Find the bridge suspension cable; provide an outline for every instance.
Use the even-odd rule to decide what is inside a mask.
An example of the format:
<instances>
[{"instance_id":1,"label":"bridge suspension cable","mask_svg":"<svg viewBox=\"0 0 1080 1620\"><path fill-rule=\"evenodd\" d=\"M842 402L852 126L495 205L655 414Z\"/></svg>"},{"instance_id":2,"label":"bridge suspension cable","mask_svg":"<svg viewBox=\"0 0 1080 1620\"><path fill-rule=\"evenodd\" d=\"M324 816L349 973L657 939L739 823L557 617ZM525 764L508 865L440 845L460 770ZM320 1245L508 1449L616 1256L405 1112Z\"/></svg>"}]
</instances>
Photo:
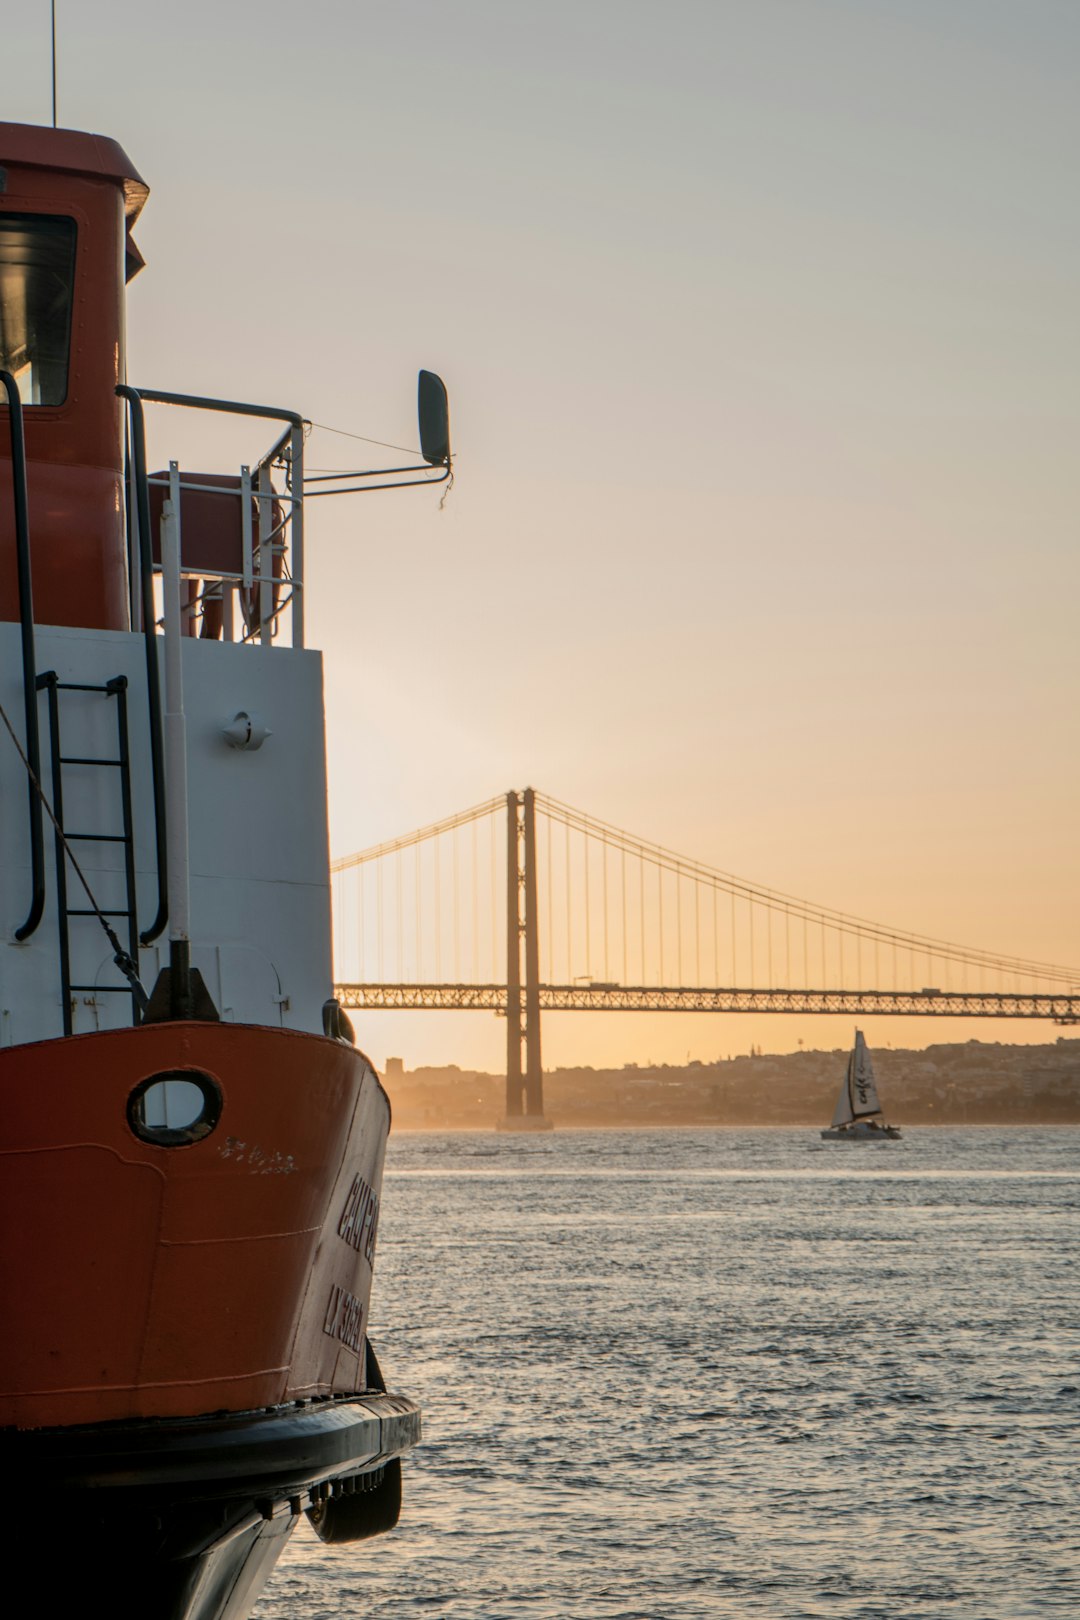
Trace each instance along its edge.
<instances>
[{"instance_id":1,"label":"bridge suspension cable","mask_svg":"<svg viewBox=\"0 0 1080 1620\"><path fill-rule=\"evenodd\" d=\"M505 809L505 796L501 795L483 803L399 837L331 861L330 868L332 874L343 872L399 852L435 838Z\"/></svg>"},{"instance_id":2,"label":"bridge suspension cable","mask_svg":"<svg viewBox=\"0 0 1080 1620\"><path fill-rule=\"evenodd\" d=\"M1019 996L1029 1009L1053 1006L1055 1017L1080 994L1080 971L1049 962L956 944L934 936L891 927L769 888L633 835L540 792L530 795L535 811L536 911L540 978L547 1006L663 1008L677 1005L749 1010L833 1011L836 997L882 997L895 1010L987 1011L999 1016L1021 1016ZM466 1005L450 991L482 990L488 1002L507 981L508 838L513 838L512 883L524 883L517 847L518 828L507 826L507 805L516 795L500 795L440 821L333 862L336 978L344 985L411 987L424 1005L423 986L444 985L451 1005Z\"/></svg>"},{"instance_id":3,"label":"bridge suspension cable","mask_svg":"<svg viewBox=\"0 0 1080 1620\"><path fill-rule=\"evenodd\" d=\"M868 985L871 965L875 987L884 988L902 976L913 982L913 969L919 966L978 970L985 974L1059 987L1080 988L1080 970L1042 961L964 946L929 935L893 928L763 886L627 833L539 792L536 811L565 829L567 851L573 832L586 844L598 844L618 857L623 948L629 940L626 863L638 864L638 925L642 983L650 980L645 942L649 909L657 926L660 983L702 983L702 957L713 974L724 964L730 972L710 979L712 984L757 984L762 966L767 985L844 983L849 978ZM675 979L664 971L664 898L674 911ZM722 894L728 903L729 950L721 947L722 922L715 899ZM590 896L587 854L577 863L587 920ZM646 902L643 875L646 866L657 874L654 902ZM820 968L831 966L840 979L809 974L815 954ZM603 906L606 931L608 866L605 861ZM624 953L621 983L631 983ZM702 921L702 893L713 897L705 903L705 939ZM605 931L605 980L610 977ZM740 963L749 970L749 979L737 972ZM693 974L687 974L688 956L694 962ZM689 893L692 927L684 897ZM851 942L845 962L844 940ZM672 966L669 937L667 967ZM977 989L964 983L956 989Z\"/></svg>"},{"instance_id":4,"label":"bridge suspension cable","mask_svg":"<svg viewBox=\"0 0 1080 1620\"><path fill-rule=\"evenodd\" d=\"M505 796L500 796L399 837L332 861L335 974L337 980L387 982L389 963L396 982L434 982L505 978L505 939L498 926L498 917L505 914Z\"/></svg>"}]
</instances>

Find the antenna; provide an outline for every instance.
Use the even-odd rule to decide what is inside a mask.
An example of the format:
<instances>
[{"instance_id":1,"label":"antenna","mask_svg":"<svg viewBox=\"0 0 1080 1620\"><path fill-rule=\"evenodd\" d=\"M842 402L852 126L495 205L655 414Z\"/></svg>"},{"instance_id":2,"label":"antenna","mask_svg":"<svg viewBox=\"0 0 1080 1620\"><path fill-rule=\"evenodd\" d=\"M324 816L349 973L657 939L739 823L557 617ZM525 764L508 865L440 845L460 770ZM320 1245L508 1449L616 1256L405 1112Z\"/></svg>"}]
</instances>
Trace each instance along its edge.
<instances>
[{"instance_id":1,"label":"antenna","mask_svg":"<svg viewBox=\"0 0 1080 1620\"><path fill-rule=\"evenodd\" d=\"M57 128L57 86L56 63L56 0L51 0L51 51L52 73L52 127Z\"/></svg>"}]
</instances>

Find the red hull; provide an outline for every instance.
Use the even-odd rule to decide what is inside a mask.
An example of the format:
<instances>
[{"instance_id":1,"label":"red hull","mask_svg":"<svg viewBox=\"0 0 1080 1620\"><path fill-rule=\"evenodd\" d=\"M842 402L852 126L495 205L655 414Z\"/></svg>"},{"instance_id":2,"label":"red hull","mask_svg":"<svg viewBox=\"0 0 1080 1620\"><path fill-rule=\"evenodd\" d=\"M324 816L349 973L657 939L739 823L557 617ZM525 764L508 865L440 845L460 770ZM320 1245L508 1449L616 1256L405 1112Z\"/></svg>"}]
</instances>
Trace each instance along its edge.
<instances>
[{"instance_id":1,"label":"red hull","mask_svg":"<svg viewBox=\"0 0 1080 1620\"><path fill-rule=\"evenodd\" d=\"M364 1340L389 1104L363 1054L337 1041L280 1030L212 1023L164 1023L7 1049L0 1052L0 1289L20 1328L0 1336L0 1427L32 1428L243 1411L364 1388ZM198 1070L216 1080L223 1098L220 1120L204 1139L176 1147L141 1141L128 1121L129 1098L140 1082L156 1072Z\"/></svg>"}]
</instances>

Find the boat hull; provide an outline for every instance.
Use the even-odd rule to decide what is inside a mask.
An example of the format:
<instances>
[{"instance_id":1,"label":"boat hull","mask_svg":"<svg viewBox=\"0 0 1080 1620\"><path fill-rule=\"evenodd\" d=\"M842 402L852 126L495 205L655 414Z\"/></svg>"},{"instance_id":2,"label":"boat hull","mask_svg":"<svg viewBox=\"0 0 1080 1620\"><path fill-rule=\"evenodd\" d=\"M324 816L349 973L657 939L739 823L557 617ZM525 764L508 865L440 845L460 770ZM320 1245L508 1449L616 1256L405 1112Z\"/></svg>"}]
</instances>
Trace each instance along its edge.
<instances>
[{"instance_id":1,"label":"boat hull","mask_svg":"<svg viewBox=\"0 0 1080 1620\"><path fill-rule=\"evenodd\" d=\"M362 1054L342 1042L289 1031L211 1023L161 1023L0 1051L0 1297L18 1304L18 1330L0 1336L0 1428L43 1428L245 1411L365 1388L364 1348L389 1105L373 1070ZM150 1078L161 1073L200 1077L220 1095L220 1117L201 1139L169 1146L139 1138L131 1123L132 1099Z\"/></svg>"},{"instance_id":2,"label":"boat hull","mask_svg":"<svg viewBox=\"0 0 1080 1620\"><path fill-rule=\"evenodd\" d=\"M862 1142L879 1142L885 1140L899 1140L902 1133L898 1127L888 1126L874 1126L858 1122L849 1126L823 1129L820 1133L822 1140Z\"/></svg>"},{"instance_id":3,"label":"boat hull","mask_svg":"<svg viewBox=\"0 0 1080 1620\"><path fill-rule=\"evenodd\" d=\"M220 1418L95 1426L7 1436L5 1461L35 1509L20 1529L20 1555L34 1572L34 1611L47 1615L83 1612L89 1595L115 1620L238 1620L248 1613L303 1512L316 1520L344 1508L351 1533L335 1539L361 1539L393 1524L400 1499L399 1456L419 1439L419 1412L403 1397L370 1392L361 1397L294 1404L267 1412Z\"/></svg>"},{"instance_id":4,"label":"boat hull","mask_svg":"<svg viewBox=\"0 0 1080 1620\"><path fill-rule=\"evenodd\" d=\"M10 1326L0 1338L0 1456L22 1499L35 1505L20 1528L20 1550L31 1553L37 1613L81 1612L91 1594L106 1613L149 1620L236 1620L247 1612L302 1511L327 1539L359 1539L393 1523L401 1454L419 1438L419 1411L404 1397L386 1395L366 1333L389 1105L370 1063L346 1042L288 1031L210 1022L165 1022L0 1050L0 1284ZM190 1128L161 1125L145 1104L163 1078L193 1087L213 1103Z\"/></svg>"}]
</instances>

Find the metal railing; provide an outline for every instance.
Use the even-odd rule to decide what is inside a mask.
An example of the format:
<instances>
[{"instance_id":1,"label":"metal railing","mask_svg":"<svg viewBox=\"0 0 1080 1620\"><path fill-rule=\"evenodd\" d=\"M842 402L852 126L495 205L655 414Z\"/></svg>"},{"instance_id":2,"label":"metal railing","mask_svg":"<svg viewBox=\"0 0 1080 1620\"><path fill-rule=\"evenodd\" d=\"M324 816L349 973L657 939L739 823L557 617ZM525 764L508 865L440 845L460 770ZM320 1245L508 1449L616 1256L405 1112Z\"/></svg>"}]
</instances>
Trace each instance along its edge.
<instances>
[{"instance_id":1,"label":"metal railing","mask_svg":"<svg viewBox=\"0 0 1080 1620\"><path fill-rule=\"evenodd\" d=\"M304 646L304 420L297 412L245 403L121 386L117 391L128 402L131 421L133 498L128 498L133 518L129 547L132 582L133 621L157 620L152 599L147 601L144 554L151 558L150 575L154 574L150 490L159 487L175 507L183 578L194 586L184 606L189 630L193 617L205 617L209 604L220 604L220 633L227 639L269 646L277 638L281 622L287 612L292 647ZM284 422L285 429L256 464L243 464L234 484L206 483L181 473L177 462L170 462L168 475L149 475L146 467L144 402ZM241 567L230 569L184 560L182 509L186 494L240 501Z\"/></svg>"}]
</instances>

